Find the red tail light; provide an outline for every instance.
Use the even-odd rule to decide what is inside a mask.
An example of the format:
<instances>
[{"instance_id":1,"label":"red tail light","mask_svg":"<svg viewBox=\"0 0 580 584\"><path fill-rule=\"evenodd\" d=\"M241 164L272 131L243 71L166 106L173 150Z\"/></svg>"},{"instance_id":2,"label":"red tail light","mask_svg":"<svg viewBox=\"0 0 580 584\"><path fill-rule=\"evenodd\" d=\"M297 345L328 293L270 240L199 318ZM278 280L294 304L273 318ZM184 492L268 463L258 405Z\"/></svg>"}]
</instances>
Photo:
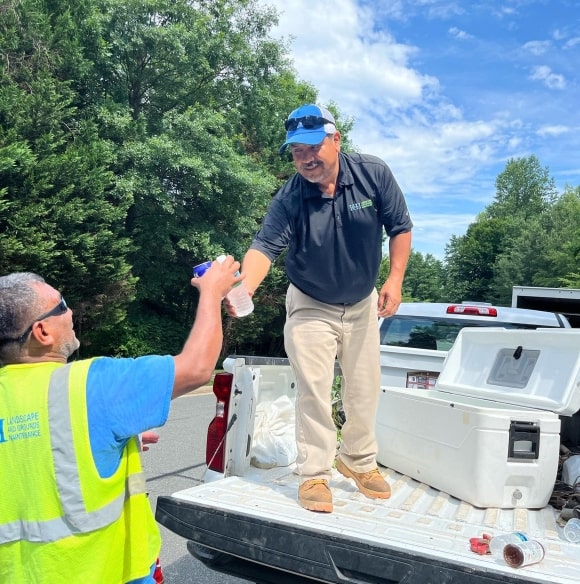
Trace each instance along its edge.
<instances>
[{"instance_id":1,"label":"red tail light","mask_svg":"<svg viewBox=\"0 0 580 584\"><path fill-rule=\"evenodd\" d=\"M449 305L446 310L447 314L460 314L480 316L497 317L497 309L493 307L483 306L459 305Z\"/></svg>"},{"instance_id":2,"label":"red tail light","mask_svg":"<svg viewBox=\"0 0 580 584\"><path fill-rule=\"evenodd\" d=\"M215 416L209 425L207 434L206 453L206 462L208 469L218 472L223 473L225 469L225 441L227 429L229 403L233 380L233 375L230 373L219 373L215 375L213 385L213 392L217 399Z\"/></svg>"}]
</instances>

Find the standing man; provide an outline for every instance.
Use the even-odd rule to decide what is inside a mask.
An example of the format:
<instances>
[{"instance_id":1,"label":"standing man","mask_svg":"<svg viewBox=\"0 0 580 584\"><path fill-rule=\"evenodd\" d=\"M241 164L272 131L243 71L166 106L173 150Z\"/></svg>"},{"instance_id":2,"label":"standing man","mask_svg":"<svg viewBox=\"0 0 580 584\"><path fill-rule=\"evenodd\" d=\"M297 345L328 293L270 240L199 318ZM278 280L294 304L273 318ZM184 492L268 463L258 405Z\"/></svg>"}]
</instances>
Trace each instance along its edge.
<instances>
[{"instance_id":1,"label":"standing man","mask_svg":"<svg viewBox=\"0 0 580 584\"><path fill-rule=\"evenodd\" d=\"M242 277L234 275L240 264L230 256L221 264L215 261L203 277L190 282L201 292L195 322L181 353L176 356L146 356L135 359L97 358L66 363L80 344L73 330L72 313L61 294L41 277L31 273L14 273L0 278L0 424L4 430L0 447L0 583L5 584L51 584L65 582L88 584L154 584L155 563L161 547L160 533L148 501L140 459L138 434L166 423L171 400L207 383L213 373L222 345L221 300Z\"/></svg>"},{"instance_id":2,"label":"standing man","mask_svg":"<svg viewBox=\"0 0 580 584\"><path fill-rule=\"evenodd\" d=\"M403 195L388 166L379 158L367 155L340 153L341 138L330 111L313 104L306 104L293 111L285 122L286 140L280 149L281 154L289 147L297 173L289 179L272 200L261 229L254 239L242 262L242 269L248 289L252 294L266 276L273 261L287 248L286 271L290 282L286 299L285 349L296 376L298 393L296 405L297 473L300 478L298 500L305 509L322 512L333 511L332 495L329 484L336 447L336 432L331 413L330 393L333 381L335 358L339 360L344 378L342 401L346 416L336 468L344 476L353 479L361 492L369 498L389 498L390 488L377 468L374 426L380 386L380 347L377 317L385 317L395 313L401 301L403 279L411 247L412 224ZM382 255L382 228L389 236L390 273L377 295L375 284Z\"/></svg>"}]
</instances>

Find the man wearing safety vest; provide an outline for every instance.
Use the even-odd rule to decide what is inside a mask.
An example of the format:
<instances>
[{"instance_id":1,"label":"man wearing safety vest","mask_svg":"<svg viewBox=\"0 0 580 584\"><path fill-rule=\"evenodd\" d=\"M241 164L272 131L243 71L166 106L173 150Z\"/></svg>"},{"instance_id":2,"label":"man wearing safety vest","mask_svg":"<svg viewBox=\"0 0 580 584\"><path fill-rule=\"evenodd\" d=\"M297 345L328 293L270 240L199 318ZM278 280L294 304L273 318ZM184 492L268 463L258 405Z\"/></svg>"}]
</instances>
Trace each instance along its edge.
<instances>
[{"instance_id":1,"label":"man wearing safety vest","mask_svg":"<svg viewBox=\"0 0 580 584\"><path fill-rule=\"evenodd\" d=\"M147 498L140 458L139 434L166 422L171 400L207 383L213 373L222 345L221 300L242 277L235 274L241 265L229 255L224 263L214 262L204 276L190 281L200 292L195 322L181 353L175 356L146 356L133 359L97 358L66 363L80 345L73 329L72 313L61 294L35 273L16 273L0 277L0 584L53 584L67 582L74 584L154 584L156 563L161 547L160 533Z\"/></svg>"}]
</instances>

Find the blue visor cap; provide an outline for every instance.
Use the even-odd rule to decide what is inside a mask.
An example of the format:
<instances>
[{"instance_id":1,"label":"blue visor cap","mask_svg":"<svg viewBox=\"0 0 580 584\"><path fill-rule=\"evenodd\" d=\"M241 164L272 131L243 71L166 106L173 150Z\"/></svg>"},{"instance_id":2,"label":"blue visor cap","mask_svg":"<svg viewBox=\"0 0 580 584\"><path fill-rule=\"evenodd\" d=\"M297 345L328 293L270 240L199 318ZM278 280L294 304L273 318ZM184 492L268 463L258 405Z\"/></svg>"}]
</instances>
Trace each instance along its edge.
<instances>
[{"instance_id":1,"label":"blue visor cap","mask_svg":"<svg viewBox=\"0 0 580 584\"><path fill-rule=\"evenodd\" d=\"M296 143L310 145L316 145L321 143L328 134L332 134L337 131L333 115L325 108L312 104L308 104L302 106L291 113L285 123L287 131L286 136L286 140L279 150L280 154L284 153L287 145Z\"/></svg>"}]
</instances>

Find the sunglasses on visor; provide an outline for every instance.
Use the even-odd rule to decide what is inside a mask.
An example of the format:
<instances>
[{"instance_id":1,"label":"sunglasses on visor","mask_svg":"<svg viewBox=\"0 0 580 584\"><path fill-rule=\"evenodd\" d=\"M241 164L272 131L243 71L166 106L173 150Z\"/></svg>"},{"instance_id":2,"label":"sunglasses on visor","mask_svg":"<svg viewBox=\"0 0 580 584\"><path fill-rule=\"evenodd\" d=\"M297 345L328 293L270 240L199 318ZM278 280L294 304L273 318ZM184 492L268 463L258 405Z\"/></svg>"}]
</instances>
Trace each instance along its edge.
<instances>
[{"instance_id":1,"label":"sunglasses on visor","mask_svg":"<svg viewBox=\"0 0 580 584\"><path fill-rule=\"evenodd\" d=\"M319 116L309 115L304 117L294 118L290 118L285 121L285 127L286 131L295 131L301 123L305 129L310 129L322 126L327 123L335 125L333 124L335 123L331 121Z\"/></svg>"}]
</instances>

